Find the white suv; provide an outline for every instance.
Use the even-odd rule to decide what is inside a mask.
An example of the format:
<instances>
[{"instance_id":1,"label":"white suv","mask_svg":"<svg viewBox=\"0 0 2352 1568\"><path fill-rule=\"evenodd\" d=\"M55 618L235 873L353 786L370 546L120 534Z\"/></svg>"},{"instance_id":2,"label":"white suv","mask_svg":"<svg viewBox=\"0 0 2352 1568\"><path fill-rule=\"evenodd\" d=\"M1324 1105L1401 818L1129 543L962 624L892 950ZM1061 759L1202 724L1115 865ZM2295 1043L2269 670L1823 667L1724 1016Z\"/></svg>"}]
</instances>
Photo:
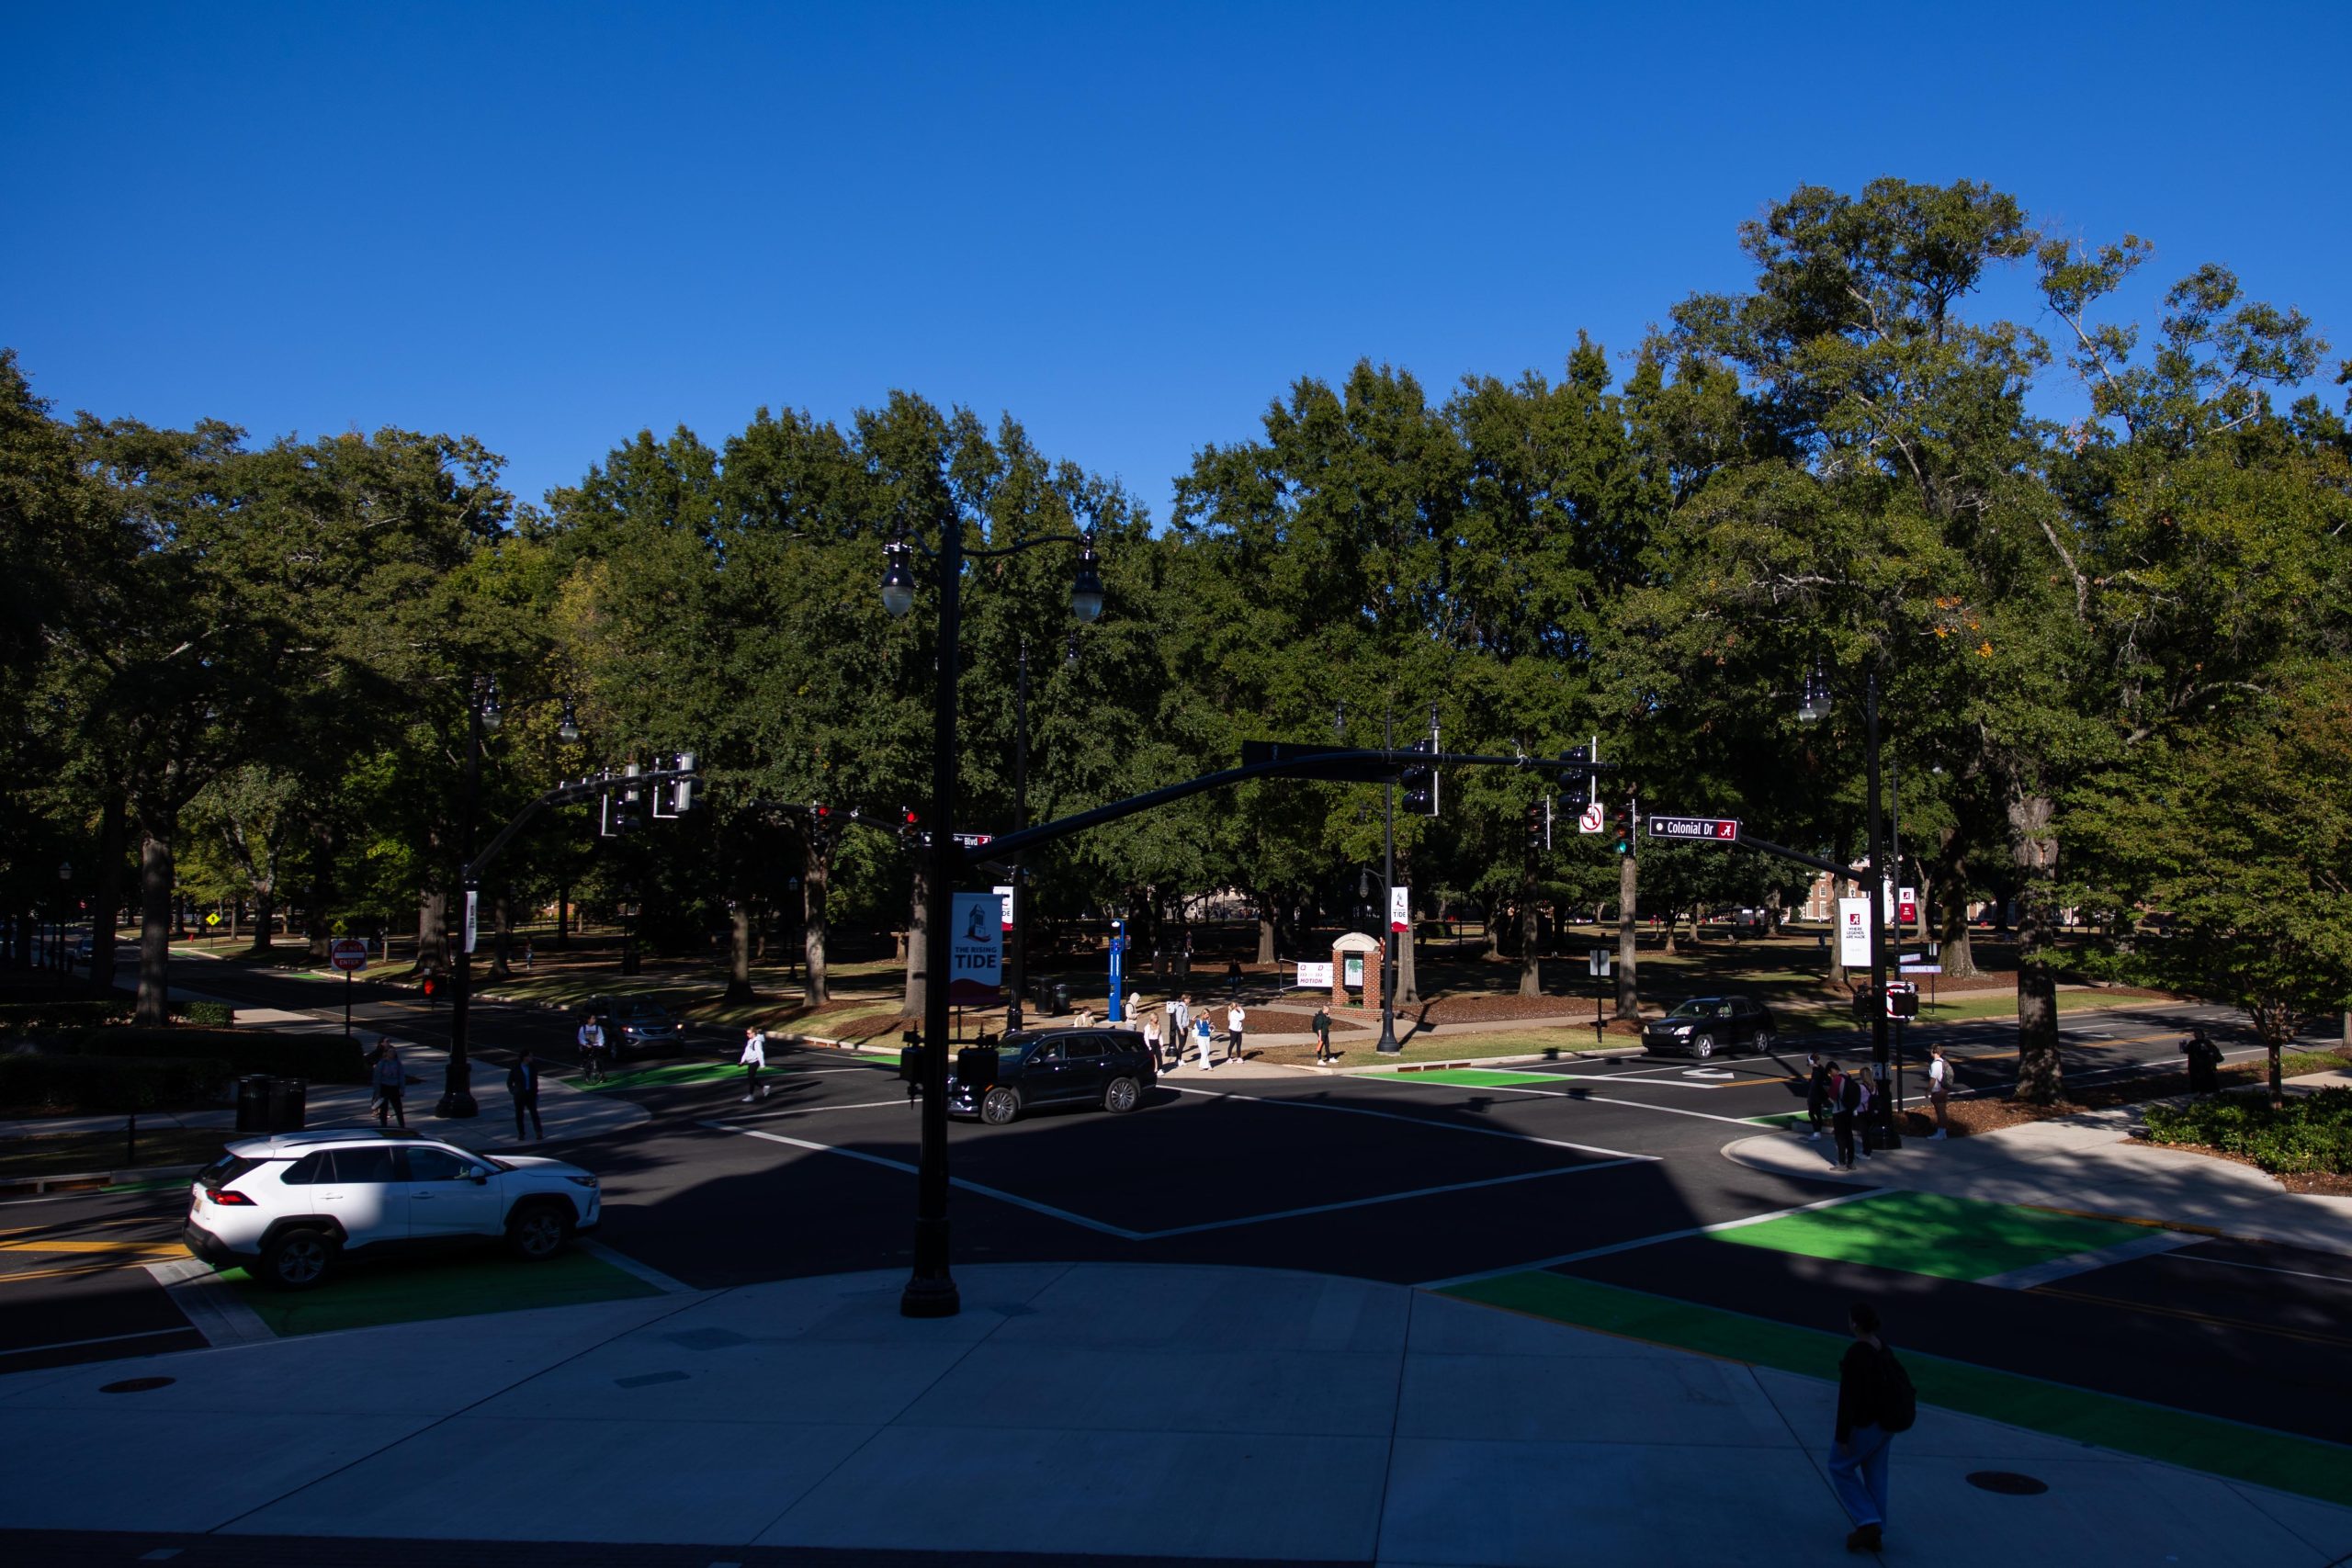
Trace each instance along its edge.
<instances>
[{"instance_id":1,"label":"white suv","mask_svg":"<svg viewBox=\"0 0 2352 1568\"><path fill-rule=\"evenodd\" d=\"M598 1178L576 1166L545 1157L481 1156L400 1129L368 1128L288 1133L237 1141L195 1178L184 1238L191 1252L220 1268L243 1265L269 1284L290 1291L317 1285L345 1255L378 1256L503 1237L523 1258L548 1258L600 1221Z\"/></svg>"}]
</instances>

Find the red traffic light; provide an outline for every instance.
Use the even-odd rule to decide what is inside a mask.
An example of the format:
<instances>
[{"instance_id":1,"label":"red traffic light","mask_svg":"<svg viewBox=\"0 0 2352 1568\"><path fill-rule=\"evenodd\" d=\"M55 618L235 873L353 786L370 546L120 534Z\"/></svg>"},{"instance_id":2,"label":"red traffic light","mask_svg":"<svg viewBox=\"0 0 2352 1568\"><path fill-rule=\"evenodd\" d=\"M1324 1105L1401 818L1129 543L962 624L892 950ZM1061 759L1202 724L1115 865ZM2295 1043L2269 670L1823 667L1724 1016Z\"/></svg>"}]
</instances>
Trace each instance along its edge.
<instances>
[{"instance_id":1,"label":"red traffic light","mask_svg":"<svg viewBox=\"0 0 2352 1568\"><path fill-rule=\"evenodd\" d=\"M429 998L434 995L436 986L436 982L434 976L428 975L423 981L422 986L423 994Z\"/></svg>"}]
</instances>

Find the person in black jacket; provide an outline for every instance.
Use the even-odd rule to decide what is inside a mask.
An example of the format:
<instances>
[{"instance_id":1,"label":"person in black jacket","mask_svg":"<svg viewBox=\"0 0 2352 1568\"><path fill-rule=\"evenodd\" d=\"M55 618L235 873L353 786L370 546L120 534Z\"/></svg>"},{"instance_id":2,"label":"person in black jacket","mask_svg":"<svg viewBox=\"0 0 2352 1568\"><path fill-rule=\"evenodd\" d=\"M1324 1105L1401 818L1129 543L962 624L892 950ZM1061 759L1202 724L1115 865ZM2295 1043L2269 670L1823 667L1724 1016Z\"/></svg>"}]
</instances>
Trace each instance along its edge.
<instances>
[{"instance_id":1,"label":"person in black jacket","mask_svg":"<svg viewBox=\"0 0 2352 1568\"><path fill-rule=\"evenodd\" d=\"M1811 1129L1807 1141L1818 1141L1829 1116L1829 1085L1832 1065L1819 1053L1808 1053L1807 1114Z\"/></svg>"},{"instance_id":2,"label":"person in black jacket","mask_svg":"<svg viewBox=\"0 0 2352 1568\"><path fill-rule=\"evenodd\" d=\"M1855 1340L1841 1359L1834 1444L1827 1466L1834 1490L1856 1527L1845 1541L1849 1551L1877 1551L1882 1546L1888 1501L1890 1434L1880 1422L1887 1401L1884 1368L1888 1354L1879 1337L1880 1320L1870 1304L1858 1303L1849 1309L1849 1328Z\"/></svg>"},{"instance_id":3,"label":"person in black jacket","mask_svg":"<svg viewBox=\"0 0 2352 1568\"><path fill-rule=\"evenodd\" d=\"M519 1142L526 1138L526 1117L527 1113L533 1136L543 1139L545 1135L538 1108L539 1071L530 1051L526 1047L509 1070L506 1082L513 1101L516 1128L515 1136Z\"/></svg>"},{"instance_id":4,"label":"person in black jacket","mask_svg":"<svg viewBox=\"0 0 2352 1568\"><path fill-rule=\"evenodd\" d=\"M1827 1084L1832 1113L1832 1126L1838 1165L1840 1169L1853 1170L1856 1159L1855 1134L1857 1114L1861 1105L1862 1090L1858 1077L1844 1071L1832 1062Z\"/></svg>"}]
</instances>

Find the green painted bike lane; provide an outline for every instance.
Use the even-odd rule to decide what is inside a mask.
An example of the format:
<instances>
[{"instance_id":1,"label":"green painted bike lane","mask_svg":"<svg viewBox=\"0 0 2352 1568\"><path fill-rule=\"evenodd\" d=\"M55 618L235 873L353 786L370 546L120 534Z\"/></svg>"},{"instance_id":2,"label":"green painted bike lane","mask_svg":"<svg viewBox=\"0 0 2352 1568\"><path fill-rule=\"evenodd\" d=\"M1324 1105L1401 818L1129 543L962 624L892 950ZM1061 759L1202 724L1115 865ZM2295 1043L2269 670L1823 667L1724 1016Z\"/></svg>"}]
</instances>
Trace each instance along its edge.
<instances>
[{"instance_id":1,"label":"green painted bike lane","mask_svg":"<svg viewBox=\"0 0 2352 1568\"><path fill-rule=\"evenodd\" d=\"M281 1337L429 1320L640 1298L663 1293L653 1285L583 1250L573 1249L537 1262L491 1255L351 1265L313 1289L301 1292L275 1291L239 1269L222 1270L220 1277L274 1334Z\"/></svg>"},{"instance_id":2,"label":"green painted bike lane","mask_svg":"<svg viewBox=\"0 0 2352 1568\"><path fill-rule=\"evenodd\" d=\"M1943 1408L2352 1506L2352 1447L1923 1351L1906 1345L1901 1351L1922 1401ZM2151 1228L2040 1210L1911 1192L1891 1192L1715 1231L1672 1246L1736 1247L1960 1282L1976 1281L2038 1263L2144 1242ZM1442 1288L1440 1293L1596 1331L1806 1376L1831 1377L1848 1339L1836 1333L1609 1281L1541 1269Z\"/></svg>"}]
</instances>

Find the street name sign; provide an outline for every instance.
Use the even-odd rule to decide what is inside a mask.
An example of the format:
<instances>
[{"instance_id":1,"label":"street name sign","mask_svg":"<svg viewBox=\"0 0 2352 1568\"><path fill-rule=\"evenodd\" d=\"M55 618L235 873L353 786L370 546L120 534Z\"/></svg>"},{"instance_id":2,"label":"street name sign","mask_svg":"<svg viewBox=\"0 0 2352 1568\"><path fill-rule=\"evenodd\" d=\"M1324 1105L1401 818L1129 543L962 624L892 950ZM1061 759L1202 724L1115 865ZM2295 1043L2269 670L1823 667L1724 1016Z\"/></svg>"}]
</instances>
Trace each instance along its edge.
<instances>
[{"instance_id":1,"label":"street name sign","mask_svg":"<svg viewBox=\"0 0 2352 1568\"><path fill-rule=\"evenodd\" d=\"M1648 818L1648 836L1656 840L1735 842L1739 835L1738 820L1691 817L1653 816Z\"/></svg>"}]
</instances>

